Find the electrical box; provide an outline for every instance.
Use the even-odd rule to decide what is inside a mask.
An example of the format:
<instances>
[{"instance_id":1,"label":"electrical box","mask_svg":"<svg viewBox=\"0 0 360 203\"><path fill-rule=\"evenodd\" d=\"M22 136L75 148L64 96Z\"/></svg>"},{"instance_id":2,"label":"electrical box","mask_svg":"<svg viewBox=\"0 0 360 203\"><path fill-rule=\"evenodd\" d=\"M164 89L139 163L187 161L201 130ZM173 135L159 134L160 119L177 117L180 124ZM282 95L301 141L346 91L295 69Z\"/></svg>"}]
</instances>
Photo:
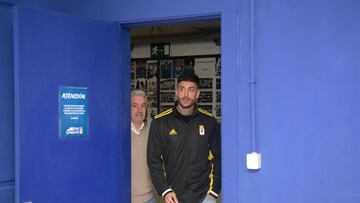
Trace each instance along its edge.
<instances>
[{"instance_id":1,"label":"electrical box","mask_svg":"<svg viewBox=\"0 0 360 203\"><path fill-rule=\"evenodd\" d=\"M260 154L256 152L253 152L246 155L246 161L247 169L252 170L259 170L261 167L261 154Z\"/></svg>"}]
</instances>

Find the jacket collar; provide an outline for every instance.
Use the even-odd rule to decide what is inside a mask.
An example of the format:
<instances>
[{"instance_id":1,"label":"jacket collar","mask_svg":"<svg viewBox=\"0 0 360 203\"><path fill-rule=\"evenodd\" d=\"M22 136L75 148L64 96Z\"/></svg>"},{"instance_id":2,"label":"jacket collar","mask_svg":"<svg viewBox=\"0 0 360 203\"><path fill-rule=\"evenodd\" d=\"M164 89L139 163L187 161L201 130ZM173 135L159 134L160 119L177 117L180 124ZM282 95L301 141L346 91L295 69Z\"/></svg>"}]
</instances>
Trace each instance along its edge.
<instances>
[{"instance_id":1,"label":"jacket collar","mask_svg":"<svg viewBox=\"0 0 360 203\"><path fill-rule=\"evenodd\" d=\"M178 101L176 101L174 106L173 109L175 117L176 117L185 121L189 121L197 116L199 113L197 105L195 103L194 110L194 111L192 115L185 116L180 113L177 109Z\"/></svg>"}]
</instances>

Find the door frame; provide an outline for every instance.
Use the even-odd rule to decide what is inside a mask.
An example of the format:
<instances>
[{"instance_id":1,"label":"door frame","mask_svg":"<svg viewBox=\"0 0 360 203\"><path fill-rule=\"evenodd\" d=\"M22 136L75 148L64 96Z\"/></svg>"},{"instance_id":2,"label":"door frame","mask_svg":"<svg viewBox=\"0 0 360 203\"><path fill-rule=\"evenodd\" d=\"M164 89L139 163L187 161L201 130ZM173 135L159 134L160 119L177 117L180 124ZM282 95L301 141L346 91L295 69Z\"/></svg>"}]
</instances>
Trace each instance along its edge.
<instances>
[{"instance_id":1,"label":"door frame","mask_svg":"<svg viewBox=\"0 0 360 203\"><path fill-rule=\"evenodd\" d=\"M237 81L239 81L239 72L238 68L240 63L238 53L240 52L238 32L226 32L225 30L233 29L238 30L239 22L236 20L238 16L235 12L220 13L210 13L200 14L196 16L190 16L186 15L173 17L174 16L166 17L166 16L150 20L138 19L134 19L123 21L116 21L119 25L121 32L127 32L129 36L128 41L130 41L129 29L136 27L150 26L189 22L207 20L216 20L220 19L221 27L221 104L221 118L222 122L221 126L222 138L222 167L222 202L232 201L239 198L237 194L239 188L238 173L239 159L241 159L239 151L239 140L238 135L240 132L239 128L233 127L239 124L237 115L240 110L237 107L240 102L239 99L239 95L233 94L239 92L240 88ZM126 45L129 47L124 47L122 42L121 53L121 59L130 61L130 44ZM131 67L129 63L127 67ZM124 54L129 56L127 58Z\"/></svg>"}]
</instances>

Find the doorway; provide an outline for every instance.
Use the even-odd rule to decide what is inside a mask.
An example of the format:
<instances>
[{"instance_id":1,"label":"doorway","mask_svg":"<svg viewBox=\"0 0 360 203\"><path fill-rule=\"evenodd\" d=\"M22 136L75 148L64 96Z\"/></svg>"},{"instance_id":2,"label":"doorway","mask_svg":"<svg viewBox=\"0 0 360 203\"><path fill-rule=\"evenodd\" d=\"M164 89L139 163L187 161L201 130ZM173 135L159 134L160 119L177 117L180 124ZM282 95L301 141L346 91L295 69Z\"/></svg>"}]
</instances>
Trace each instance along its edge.
<instances>
[{"instance_id":1,"label":"doorway","mask_svg":"<svg viewBox=\"0 0 360 203\"><path fill-rule=\"evenodd\" d=\"M192 21L184 23L172 24L164 24L148 26L135 26L130 29L131 41L131 89L140 89L147 93L148 101L147 115L146 120L151 121L154 116L172 107L175 101L175 90L177 82L177 78L183 71L192 70L199 76L200 80L199 88L201 93L197 104L203 109L209 112L221 123L221 26L220 19L211 19L213 20ZM218 198L218 202L221 202L221 198ZM158 195L157 200L161 199Z\"/></svg>"}]
</instances>

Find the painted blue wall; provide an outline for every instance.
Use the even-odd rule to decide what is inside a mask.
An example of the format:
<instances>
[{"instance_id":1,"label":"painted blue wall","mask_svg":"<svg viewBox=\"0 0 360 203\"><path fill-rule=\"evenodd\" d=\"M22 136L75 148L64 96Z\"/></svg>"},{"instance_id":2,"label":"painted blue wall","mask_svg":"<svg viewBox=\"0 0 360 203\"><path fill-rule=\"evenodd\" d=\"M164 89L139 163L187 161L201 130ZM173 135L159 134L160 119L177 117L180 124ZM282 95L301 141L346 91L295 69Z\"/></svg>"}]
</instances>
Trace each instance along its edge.
<instances>
[{"instance_id":1,"label":"painted blue wall","mask_svg":"<svg viewBox=\"0 0 360 203\"><path fill-rule=\"evenodd\" d=\"M14 202L14 131L14 100L13 95L14 91L13 58L13 51L12 42L13 38L12 25L12 13L10 7L7 6L0 3L0 79L1 83L0 88L0 103L1 107L0 120L0 202L5 203L9 203Z\"/></svg>"},{"instance_id":2,"label":"painted blue wall","mask_svg":"<svg viewBox=\"0 0 360 203\"><path fill-rule=\"evenodd\" d=\"M73 1L71 0L60 0L62 1L56 0L0 0L0 2L11 5L23 5L31 7L39 8L57 11L64 12L68 12L69 10L69 2Z\"/></svg>"},{"instance_id":3,"label":"painted blue wall","mask_svg":"<svg viewBox=\"0 0 360 203\"><path fill-rule=\"evenodd\" d=\"M225 2L218 0L179 1L159 0L150 1L142 0L103 0L78 0L59 7L51 4L50 9L65 11L70 13L108 21L118 21L128 23L153 20L163 21L170 18L192 18L202 16L221 16L222 28L222 113L223 117L222 132L223 154L223 202L252 202L256 203L283 202L315 202L360 202L359 164L360 150L358 146L360 139L358 135L360 116L360 86L358 81L360 77L359 61L360 55L360 2L353 0L338 1L334 0L296 1L275 0L271 1L255 1L254 48L256 83L256 98L257 148L263 157L263 169L254 173L245 169L245 154L251 151L250 98L249 80L250 70L250 0L233 0ZM41 7L45 1L36 1Z\"/></svg>"},{"instance_id":4,"label":"painted blue wall","mask_svg":"<svg viewBox=\"0 0 360 203\"><path fill-rule=\"evenodd\" d=\"M360 1L286 1L278 0L276 1L255 1L255 43L256 91L258 147L263 156L263 169L256 173L250 173L244 170L239 169L241 182L239 189L241 202L341 202L354 203L360 201L360 165L358 161L360 154L359 142L360 120L360 28L359 24L360 16ZM242 154L246 152L249 139L241 145Z\"/></svg>"}]
</instances>

